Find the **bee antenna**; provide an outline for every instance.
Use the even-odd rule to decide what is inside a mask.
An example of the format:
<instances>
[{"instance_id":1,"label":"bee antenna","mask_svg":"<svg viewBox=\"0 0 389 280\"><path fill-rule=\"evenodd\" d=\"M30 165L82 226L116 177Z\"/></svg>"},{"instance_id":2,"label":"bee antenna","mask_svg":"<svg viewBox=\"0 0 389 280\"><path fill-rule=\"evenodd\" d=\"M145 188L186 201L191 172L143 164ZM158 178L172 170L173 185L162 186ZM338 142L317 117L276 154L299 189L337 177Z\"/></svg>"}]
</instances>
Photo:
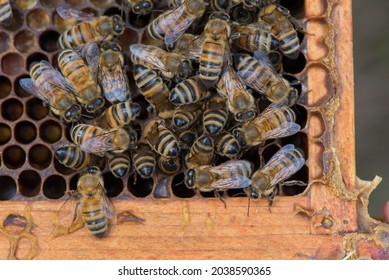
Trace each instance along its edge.
<instances>
[{"instance_id":1,"label":"bee antenna","mask_svg":"<svg viewBox=\"0 0 389 280\"><path fill-rule=\"evenodd\" d=\"M121 11L121 16L122 20L124 16L124 8L125 2L126 1L122 0Z\"/></svg>"},{"instance_id":2,"label":"bee antenna","mask_svg":"<svg viewBox=\"0 0 389 280\"><path fill-rule=\"evenodd\" d=\"M247 217L249 217L250 209L250 196L248 196L248 206L247 213Z\"/></svg>"},{"instance_id":3,"label":"bee antenna","mask_svg":"<svg viewBox=\"0 0 389 280\"><path fill-rule=\"evenodd\" d=\"M92 119L94 118L94 116L84 115L86 114L81 114L81 116L85 118Z\"/></svg>"}]
</instances>

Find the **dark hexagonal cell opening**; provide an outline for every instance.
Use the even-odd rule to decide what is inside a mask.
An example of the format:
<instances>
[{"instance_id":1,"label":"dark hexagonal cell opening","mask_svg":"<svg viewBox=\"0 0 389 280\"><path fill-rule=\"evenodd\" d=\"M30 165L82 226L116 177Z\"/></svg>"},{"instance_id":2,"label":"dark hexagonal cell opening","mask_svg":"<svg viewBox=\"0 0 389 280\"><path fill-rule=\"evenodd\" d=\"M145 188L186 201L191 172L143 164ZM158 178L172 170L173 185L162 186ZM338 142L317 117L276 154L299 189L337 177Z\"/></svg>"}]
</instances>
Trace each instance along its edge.
<instances>
[{"instance_id":1,"label":"dark hexagonal cell opening","mask_svg":"<svg viewBox=\"0 0 389 280\"><path fill-rule=\"evenodd\" d=\"M0 54L4 52L9 50L10 44L10 38L8 34L4 32L0 32Z\"/></svg>"},{"instance_id":2,"label":"dark hexagonal cell opening","mask_svg":"<svg viewBox=\"0 0 389 280\"><path fill-rule=\"evenodd\" d=\"M291 59L285 56L283 56L283 70L288 73L295 74L299 73L304 70L307 61L303 53L301 51L296 59Z\"/></svg>"},{"instance_id":3,"label":"dark hexagonal cell opening","mask_svg":"<svg viewBox=\"0 0 389 280\"><path fill-rule=\"evenodd\" d=\"M39 194L42 180L38 172L37 172L33 170L26 170L21 172L19 176L18 181L19 190L21 194L22 195L26 197L33 197Z\"/></svg>"},{"instance_id":4,"label":"dark hexagonal cell opening","mask_svg":"<svg viewBox=\"0 0 389 280\"><path fill-rule=\"evenodd\" d=\"M16 182L15 181L12 177L8 176L0 176L0 200L9 200L13 198L16 194L17 190Z\"/></svg>"},{"instance_id":5,"label":"dark hexagonal cell opening","mask_svg":"<svg viewBox=\"0 0 389 280\"><path fill-rule=\"evenodd\" d=\"M11 82L8 78L4 76L0 76L0 99L7 97L11 92L12 88L12 86Z\"/></svg>"},{"instance_id":6,"label":"dark hexagonal cell opening","mask_svg":"<svg viewBox=\"0 0 389 280\"><path fill-rule=\"evenodd\" d=\"M66 191L66 182L64 178L60 176L56 175L52 175L45 180L43 186L43 192L44 196L50 199L58 199L64 196Z\"/></svg>"},{"instance_id":7,"label":"dark hexagonal cell opening","mask_svg":"<svg viewBox=\"0 0 389 280\"><path fill-rule=\"evenodd\" d=\"M27 102L26 108L26 112L29 117L34 120L40 120L47 116L49 112L49 108L47 106L43 106L42 100L35 98L33 98Z\"/></svg>"},{"instance_id":8,"label":"dark hexagonal cell opening","mask_svg":"<svg viewBox=\"0 0 389 280\"><path fill-rule=\"evenodd\" d=\"M47 168L50 164L52 160L52 156L53 156L51 151L48 147L44 145L38 144L39 145L34 145L29 151L28 157L30 165L35 168L41 170Z\"/></svg>"},{"instance_id":9,"label":"dark hexagonal cell opening","mask_svg":"<svg viewBox=\"0 0 389 280\"><path fill-rule=\"evenodd\" d=\"M124 186L123 187L123 182L121 179L114 177L112 173L108 172L110 173L107 173L103 174L104 182L104 186L107 191L107 196L110 197L115 197L119 195L123 190Z\"/></svg>"},{"instance_id":10,"label":"dark hexagonal cell opening","mask_svg":"<svg viewBox=\"0 0 389 280\"><path fill-rule=\"evenodd\" d=\"M25 75L18 76L14 82L14 88L15 94L19 97L25 98L26 97L30 97L31 95L31 94L23 89L20 84L20 80L26 78L30 78L30 75L25 74Z\"/></svg>"},{"instance_id":11,"label":"dark hexagonal cell opening","mask_svg":"<svg viewBox=\"0 0 389 280\"><path fill-rule=\"evenodd\" d=\"M133 174L128 178L127 186L128 190L135 196L138 197L145 197L151 194L153 188L154 182L153 178L142 178L138 175L137 174Z\"/></svg>"},{"instance_id":12,"label":"dark hexagonal cell opening","mask_svg":"<svg viewBox=\"0 0 389 280\"><path fill-rule=\"evenodd\" d=\"M26 160L26 152L19 146L14 145L7 147L3 152L3 159L4 165L10 169L17 169L23 166Z\"/></svg>"},{"instance_id":13,"label":"dark hexagonal cell opening","mask_svg":"<svg viewBox=\"0 0 389 280\"><path fill-rule=\"evenodd\" d=\"M35 53L33 53L27 57L27 61L26 68L28 71L32 65L33 64L37 62L39 62L43 60L49 61L47 56L44 54L37 52Z\"/></svg>"},{"instance_id":14,"label":"dark hexagonal cell opening","mask_svg":"<svg viewBox=\"0 0 389 280\"><path fill-rule=\"evenodd\" d=\"M10 140L12 135L12 132L11 127L4 123L0 123L0 145L4 145L5 144Z\"/></svg>"},{"instance_id":15,"label":"dark hexagonal cell opening","mask_svg":"<svg viewBox=\"0 0 389 280\"><path fill-rule=\"evenodd\" d=\"M60 35L59 33L53 30L49 30L42 33L39 38L39 44L41 48L45 51L49 52L53 52L58 50L58 39Z\"/></svg>"},{"instance_id":16,"label":"dark hexagonal cell opening","mask_svg":"<svg viewBox=\"0 0 389 280\"><path fill-rule=\"evenodd\" d=\"M23 105L18 99L14 99L12 98L3 102L1 108L1 114L4 119L10 121L14 121L18 119L22 116L23 112Z\"/></svg>"},{"instance_id":17,"label":"dark hexagonal cell opening","mask_svg":"<svg viewBox=\"0 0 389 280\"><path fill-rule=\"evenodd\" d=\"M22 144L26 144L31 143L35 139L37 134L37 130L35 126L32 122L26 121L22 121L18 123L17 123L15 127L14 134L15 132L15 138L18 142Z\"/></svg>"},{"instance_id":18,"label":"dark hexagonal cell opening","mask_svg":"<svg viewBox=\"0 0 389 280\"><path fill-rule=\"evenodd\" d=\"M41 139L47 143L51 144L56 142L61 139L62 135L62 127L60 123L56 121L52 120L48 120L50 121L47 121L42 124L41 125L39 129L39 135Z\"/></svg>"},{"instance_id":19,"label":"dark hexagonal cell opening","mask_svg":"<svg viewBox=\"0 0 389 280\"><path fill-rule=\"evenodd\" d=\"M34 30L39 31L46 29L49 26L50 22L50 17L46 10L40 9L35 9L31 11L30 11L27 16L27 22L28 26Z\"/></svg>"},{"instance_id":20,"label":"dark hexagonal cell opening","mask_svg":"<svg viewBox=\"0 0 389 280\"><path fill-rule=\"evenodd\" d=\"M196 194L195 190L187 188L187 187L185 184L185 174L183 173L179 173L173 178L172 185L172 190L173 194L177 197L184 198L189 198L195 196Z\"/></svg>"},{"instance_id":21,"label":"dark hexagonal cell opening","mask_svg":"<svg viewBox=\"0 0 389 280\"><path fill-rule=\"evenodd\" d=\"M22 53L29 53L36 49L36 46L35 35L32 31L28 30L22 30L15 35L14 40L14 45L16 49Z\"/></svg>"},{"instance_id":22,"label":"dark hexagonal cell opening","mask_svg":"<svg viewBox=\"0 0 389 280\"><path fill-rule=\"evenodd\" d=\"M24 60L22 56L20 54L16 53L9 53L5 55L4 55L1 61L1 68L3 72L7 74L12 76L17 75L20 73L20 69L24 69Z\"/></svg>"}]
</instances>

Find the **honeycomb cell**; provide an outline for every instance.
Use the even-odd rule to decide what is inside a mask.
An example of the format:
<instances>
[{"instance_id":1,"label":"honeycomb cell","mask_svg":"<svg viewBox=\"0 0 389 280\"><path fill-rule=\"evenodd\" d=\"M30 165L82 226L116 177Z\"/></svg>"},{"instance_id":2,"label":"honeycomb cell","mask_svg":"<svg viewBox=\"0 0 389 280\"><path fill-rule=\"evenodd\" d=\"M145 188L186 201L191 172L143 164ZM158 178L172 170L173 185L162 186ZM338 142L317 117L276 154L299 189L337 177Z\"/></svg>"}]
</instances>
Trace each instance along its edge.
<instances>
[{"instance_id":1,"label":"honeycomb cell","mask_svg":"<svg viewBox=\"0 0 389 280\"><path fill-rule=\"evenodd\" d=\"M53 8L54 8L60 5L62 1L60 0L40 0L41 4L46 7Z\"/></svg>"},{"instance_id":2,"label":"honeycomb cell","mask_svg":"<svg viewBox=\"0 0 389 280\"><path fill-rule=\"evenodd\" d=\"M53 52L57 50L58 50L58 39L60 35L58 32L51 30L50 30L42 33L39 38L39 44L42 50L49 52Z\"/></svg>"},{"instance_id":3,"label":"honeycomb cell","mask_svg":"<svg viewBox=\"0 0 389 280\"><path fill-rule=\"evenodd\" d=\"M4 119L10 121L14 121L18 119L22 116L23 112L23 104L17 99L12 98L3 102L1 108L1 114Z\"/></svg>"},{"instance_id":4,"label":"honeycomb cell","mask_svg":"<svg viewBox=\"0 0 389 280\"><path fill-rule=\"evenodd\" d=\"M307 18L308 17L320 16L322 15L327 11L328 5L328 1L312 1L307 5L305 13Z\"/></svg>"},{"instance_id":5,"label":"honeycomb cell","mask_svg":"<svg viewBox=\"0 0 389 280\"><path fill-rule=\"evenodd\" d=\"M135 30L127 28L124 32L123 35L119 37L119 44L122 48L125 53L128 49L129 51L129 46L138 42L138 32L135 31Z\"/></svg>"},{"instance_id":6,"label":"honeycomb cell","mask_svg":"<svg viewBox=\"0 0 389 280\"><path fill-rule=\"evenodd\" d=\"M13 198L16 195L17 189L16 183L12 177L8 176L0 176L0 200L9 200Z\"/></svg>"},{"instance_id":7,"label":"honeycomb cell","mask_svg":"<svg viewBox=\"0 0 389 280\"><path fill-rule=\"evenodd\" d=\"M195 190L187 188L184 182L185 178L185 177L184 173L179 173L173 178L172 185L172 189L173 193L176 197L185 198L189 198L195 196L196 194Z\"/></svg>"},{"instance_id":8,"label":"honeycomb cell","mask_svg":"<svg viewBox=\"0 0 389 280\"><path fill-rule=\"evenodd\" d=\"M115 197L119 195L123 190L124 186L123 185L123 181L120 179L113 176L112 173L108 172L108 173L103 174L104 182L104 186L107 191L107 196L110 197Z\"/></svg>"},{"instance_id":9,"label":"honeycomb cell","mask_svg":"<svg viewBox=\"0 0 389 280\"><path fill-rule=\"evenodd\" d=\"M0 54L8 50L9 50L10 44L10 38L8 34L4 32L0 32Z\"/></svg>"},{"instance_id":10,"label":"honeycomb cell","mask_svg":"<svg viewBox=\"0 0 389 280\"><path fill-rule=\"evenodd\" d=\"M314 163L314 167L309 169L309 175L311 179L318 179L323 177L324 173L324 169L323 154L325 150L323 143L310 141L309 146L309 161ZM309 162L308 164L310 166Z\"/></svg>"},{"instance_id":11,"label":"honeycomb cell","mask_svg":"<svg viewBox=\"0 0 389 280\"><path fill-rule=\"evenodd\" d=\"M262 155L263 158L265 163L267 163L271 158L271 157L281 148L276 145L269 145L263 150Z\"/></svg>"},{"instance_id":12,"label":"honeycomb cell","mask_svg":"<svg viewBox=\"0 0 389 280\"><path fill-rule=\"evenodd\" d=\"M301 106L297 105L293 107L294 111L296 114L296 123L299 124L302 129L305 128L307 121L307 112L305 108Z\"/></svg>"},{"instance_id":13,"label":"honeycomb cell","mask_svg":"<svg viewBox=\"0 0 389 280\"><path fill-rule=\"evenodd\" d=\"M295 74L299 73L304 70L304 69L306 65L306 59L304 55L300 52L298 57L296 58L298 59L291 59L285 56L283 58L283 70L288 73Z\"/></svg>"},{"instance_id":14,"label":"honeycomb cell","mask_svg":"<svg viewBox=\"0 0 389 280\"><path fill-rule=\"evenodd\" d=\"M112 7L108 9L104 12L104 15L109 16L117 15L121 16L122 14L122 10L116 7ZM124 14L122 20L125 21L126 21L125 15Z\"/></svg>"},{"instance_id":15,"label":"honeycomb cell","mask_svg":"<svg viewBox=\"0 0 389 280\"><path fill-rule=\"evenodd\" d=\"M310 136L317 138L321 136L324 132L325 130L325 126L323 116L318 112L311 112L309 113L308 124L309 129L308 131Z\"/></svg>"},{"instance_id":16,"label":"honeycomb cell","mask_svg":"<svg viewBox=\"0 0 389 280\"><path fill-rule=\"evenodd\" d=\"M134 175L132 175L128 178L127 187L128 189L134 196L139 197L145 197L151 194L154 183L154 181L151 177L146 179L139 176L137 176L136 181Z\"/></svg>"},{"instance_id":17,"label":"honeycomb cell","mask_svg":"<svg viewBox=\"0 0 389 280\"><path fill-rule=\"evenodd\" d=\"M85 0L66 0L64 1L70 5L70 6L75 7L83 5L85 2Z\"/></svg>"},{"instance_id":18,"label":"honeycomb cell","mask_svg":"<svg viewBox=\"0 0 389 280\"><path fill-rule=\"evenodd\" d=\"M129 14L129 22L131 25L132 26L136 28L142 28L144 27L150 22L151 18L151 14L145 15L138 15L130 11Z\"/></svg>"},{"instance_id":19,"label":"honeycomb cell","mask_svg":"<svg viewBox=\"0 0 389 280\"><path fill-rule=\"evenodd\" d=\"M157 198L166 198L170 197L169 185L168 184L169 182L168 177L163 177L161 178L160 178L154 192L154 197Z\"/></svg>"},{"instance_id":20,"label":"honeycomb cell","mask_svg":"<svg viewBox=\"0 0 389 280\"><path fill-rule=\"evenodd\" d=\"M149 113L148 108L150 105L146 100L143 95L139 95L134 98L133 97L133 102L137 103L140 105L141 109L139 116L137 118L140 120L145 120L149 117Z\"/></svg>"},{"instance_id":21,"label":"honeycomb cell","mask_svg":"<svg viewBox=\"0 0 389 280\"><path fill-rule=\"evenodd\" d=\"M28 75L22 75L18 77L17 77L14 82L14 89L15 93L17 96L23 98L32 96L31 95L31 94L23 89L20 85L20 80L26 78L30 78L30 76Z\"/></svg>"},{"instance_id":22,"label":"honeycomb cell","mask_svg":"<svg viewBox=\"0 0 389 280\"><path fill-rule=\"evenodd\" d=\"M19 51L23 53L29 53L33 51L36 47L36 45L35 36L33 32L28 30L22 30L15 35L14 42L15 48Z\"/></svg>"},{"instance_id":23,"label":"honeycomb cell","mask_svg":"<svg viewBox=\"0 0 389 280\"><path fill-rule=\"evenodd\" d=\"M56 175L52 175L45 180L43 186L43 192L44 196L50 199L58 199L65 195L66 189L66 182L64 178L60 176Z\"/></svg>"},{"instance_id":24,"label":"honeycomb cell","mask_svg":"<svg viewBox=\"0 0 389 280\"><path fill-rule=\"evenodd\" d=\"M77 175L72 176L69 182L69 190L77 190L77 185L79 177L79 174L75 174Z\"/></svg>"},{"instance_id":25,"label":"honeycomb cell","mask_svg":"<svg viewBox=\"0 0 389 280\"><path fill-rule=\"evenodd\" d=\"M36 52L28 56L27 59L26 69L29 70L33 63L39 62L43 60L49 61L47 56L41 53Z\"/></svg>"},{"instance_id":26,"label":"honeycomb cell","mask_svg":"<svg viewBox=\"0 0 389 280\"><path fill-rule=\"evenodd\" d=\"M23 25L24 21L24 15L17 9L12 9L12 13L13 15L11 23L8 25L4 26L4 28L11 31L15 31L17 30Z\"/></svg>"},{"instance_id":27,"label":"honeycomb cell","mask_svg":"<svg viewBox=\"0 0 389 280\"><path fill-rule=\"evenodd\" d=\"M307 67L308 84L307 85L309 91L311 92L308 95L308 105L313 106L317 106L321 104L328 99L331 95L330 89L333 86L331 82L329 71L326 67L320 64L312 64Z\"/></svg>"},{"instance_id":28,"label":"honeycomb cell","mask_svg":"<svg viewBox=\"0 0 389 280\"><path fill-rule=\"evenodd\" d=\"M60 32L63 32L73 26L77 23L77 20L73 18L65 19L58 15L58 13L54 13L53 18L54 22L56 26Z\"/></svg>"},{"instance_id":29,"label":"honeycomb cell","mask_svg":"<svg viewBox=\"0 0 389 280\"><path fill-rule=\"evenodd\" d=\"M34 120L40 120L47 116L49 112L49 108L47 106L43 106L42 100L41 100L37 98L31 98L27 103L26 108L26 112L29 117Z\"/></svg>"},{"instance_id":30,"label":"honeycomb cell","mask_svg":"<svg viewBox=\"0 0 389 280\"><path fill-rule=\"evenodd\" d=\"M39 31L46 29L49 26L50 22L50 17L46 10L40 9L35 9L28 13L27 18L27 22L28 26L34 30Z\"/></svg>"},{"instance_id":31,"label":"honeycomb cell","mask_svg":"<svg viewBox=\"0 0 389 280\"><path fill-rule=\"evenodd\" d=\"M16 0L15 2L18 7L23 10L29 10L33 8L37 3L39 1L35 0Z\"/></svg>"},{"instance_id":32,"label":"honeycomb cell","mask_svg":"<svg viewBox=\"0 0 389 280\"><path fill-rule=\"evenodd\" d=\"M327 45L325 43L325 39L328 35L328 30L329 26L325 19L312 19L307 21L307 30L315 35L311 36L307 36L307 45L309 49L313 49L316 51L311 51L307 53L308 60L312 61L316 61L325 58L328 54L329 50Z\"/></svg>"},{"instance_id":33,"label":"honeycomb cell","mask_svg":"<svg viewBox=\"0 0 389 280\"><path fill-rule=\"evenodd\" d=\"M52 160L52 152L47 146L39 144L35 145L29 150L28 159L31 166L37 169L42 170L48 167L50 164Z\"/></svg>"},{"instance_id":34,"label":"honeycomb cell","mask_svg":"<svg viewBox=\"0 0 389 280\"><path fill-rule=\"evenodd\" d=\"M281 0L280 3L280 5L288 9L293 17L300 18L304 17L305 11L305 6L304 4L305 0L296 0L292 1L288 0ZM316 2L323 2L321 1L313 1Z\"/></svg>"},{"instance_id":35,"label":"honeycomb cell","mask_svg":"<svg viewBox=\"0 0 389 280\"><path fill-rule=\"evenodd\" d=\"M47 143L51 144L57 142L62 136L62 129L61 125L57 122L53 120L50 120L45 122L40 126L39 131L40 138Z\"/></svg>"},{"instance_id":36,"label":"honeycomb cell","mask_svg":"<svg viewBox=\"0 0 389 280\"><path fill-rule=\"evenodd\" d=\"M0 99L2 99L6 97L11 93L12 87L11 81L6 77L4 76L0 76Z\"/></svg>"},{"instance_id":37,"label":"honeycomb cell","mask_svg":"<svg viewBox=\"0 0 389 280\"><path fill-rule=\"evenodd\" d=\"M18 142L22 144L26 144L30 143L36 138L37 132L36 128L34 124L28 121L23 121L16 124L14 132L15 134L15 138Z\"/></svg>"},{"instance_id":38,"label":"honeycomb cell","mask_svg":"<svg viewBox=\"0 0 389 280\"><path fill-rule=\"evenodd\" d=\"M23 69L24 65L24 61L22 56L20 54L16 53L9 53L5 55L4 55L1 61L1 67L4 73L11 75L16 75L20 73L20 69Z\"/></svg>"},{"instance_id":39,"label":"honeycomb cell","mask_svg":"<svg viewBox=\"0 0 389 280\"><path fill-rule=\"evenodd\" d=\"M26 159L26 155L25 151L19 146L14 145L7 147L3 152L3 161L6 167L10 169L17 169L24 165Z\"/></svg>"},{"instance_id":40,"label":"honeycomb cell","mask_svg":"<svg viewBox=\"0 0 389 280\"><path fill-rule=\"evenodd\" d=\"M290 196L297 195L302 193L305 191L306 187L305 185L292 185L290 186L282 186L281 188L281 192L283 195ZM307 166L304 165L299 171L286 180L287 181L291 181L295 180L300 181L306 183L308 182L308 170Z\"/></svg>"},{"instance_id":41,"label":"honeycomb cell","mask_svg":"<svg viewBox=\"0 0 389 280\"><path fill-rule=\"evenodd\" d=\"M287 144L294 144L294 145L296 148L300 148L304 153L306 159L308 156L308 147L307 143L308 141L307 136L305 133L299 132L294 135L280 139L283 146Z\"/></svg>"},{"instance_id":42,"label":"honeycomb cell","mask_svg":"<svg viewBox=\"0 0 389 280\"><path fill-rule=\"evenodd\" d=\"M108 6L112 1L113 0L90 0L91 4L96 7L99 8L104 8Z\"/></svg>"},{"instance_id":43,"label":"honeycomb cell","mask_svg":"<svg viewBox=\"0 0 389 280\"><path fill-rule=\"evenodd\" d=\"M4 123L0 123L0 145L4 145L5 144L11 139L12 133L11 129L8 125Z\"/></svg>"},{"instance_id":44,"label":"honeycomb cell","mask_svg":"<svg viewBox=\"0 0 389 280\"><path fill-rule=\"evenodd\" d=\"M21 194L22 195L26 197L33 197L39 194L42 181L40 176L39 173L33 170L26 170L21 172L19 176L18 181L19 190Z\"/></svg>"}]
</instances>

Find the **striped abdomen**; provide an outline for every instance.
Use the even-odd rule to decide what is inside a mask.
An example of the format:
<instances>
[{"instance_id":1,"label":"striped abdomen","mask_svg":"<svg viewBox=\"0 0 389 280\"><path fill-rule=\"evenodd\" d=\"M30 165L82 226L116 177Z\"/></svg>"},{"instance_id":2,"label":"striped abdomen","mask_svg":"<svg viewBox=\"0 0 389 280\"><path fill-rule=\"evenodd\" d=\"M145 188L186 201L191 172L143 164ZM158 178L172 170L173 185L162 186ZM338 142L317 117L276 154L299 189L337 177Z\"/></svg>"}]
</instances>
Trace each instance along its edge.
<instances>
[{"instance_id":1,"label":"striped abdomen","mask_svg":"<svg viewBox=\"0 0 389 280\"><path fill-rule=\"evenodd\" d=\"M155 171L156 163L155 153L146 146L142 146L132 152L132 158L134 167L138 174L143 178L148 178L152 177Z\"/></svg>"},{"instance_id":2,"label":"striped abdomen","mask_svg":"<svg viewBox=\"0 0 389 280\"><path fill-rule=\"evenodd\" d=\"M169 97L169 101L175 105L178 105L191 104L196 102L203 98L206 94L206 91L202 90L197 78L189 78L176 85L171 91Z\"/></svg>"},{"instance_id":3,"label":"striped abdomen","mask_svg":"<svg viewBox=\"0 0 389 280\"><path fill-rule=\"evenodd\" d=\"M245 26L237 26L236 29L241 35L237 39L233 41L233 45L240 48L253 53L258 50L262 51L266 53L278 47L280 43L272 33L266 30L261 29L245 28Z\"/></svg>"},{"instance_id":4,"label":"striped abdomen","mask_svg":"<svg viewBox=\"0 0 389 280\"><path fill-rule=\"evenodd\" d=\"M155 145L153 145L154 150L160 155L169 158L173 158L178 156L180 152L180 147L177 139L173 134L172 132L162 125L159 125L158 128L158 138Z\"/></svg>"},{"instance_id":5,"label":"striped abdomen","mask_svg":"<svg viewBox=\"0 0 389 280\"><path fill-rule=\"evenodd\" d=\"M5 24L7 25L11 23L13 17L12 10L9 0L1 0L0 3L0 24Z\"/></svg>"},{"instance_id":6,"label":"striped abdomen","mask_svg":"<svg viewBox=\"0 0 389 280\"><path fill-rule=\"evenodd\" d=\"M89 154L81 150L78 146L74 145L68 145L57 148L55 151L55 155L59 162L63 164L64 166L77 170L84 168L88 163L89 159Z\"/></svg>"},{"instance_id":7,"label":"striped abdomen","mask_svg":"<svg viewBox=\"0 0 389 280\"><path fill-rule=\"evenodd\" d=\"M189 168L193 166L206 165L210 164L214 157L214 143L211 137L207 136L208 135L203 135L196 140L192 146L186 158L186 163Z\"/></svg>"},{"instance_id":8,"label":"striped abdomen","mask_svg":"<svg viewBox=\"0 0 389 280\"><path fill-rule=\"evenodd\" d=\"M288 32L284 32L279 35L278 38L282 43L280 47L281 52L286 56L292 59L296 59L297 58L299 54L300 46L299 40L297 32L294 28L291 28Z\"/></svg>"},{"instance_id":9,"label":"striped abdomen","mask_svg":"<svg viewBox=\"0 0 389 280\"><path fill-rule=\"evenodd\" d=\"M108 160L108 164L109 168L114 176L118 178L122 178L122 177L126 176L131 168L131 162L129 156L125 153L119 153L121 154L116 154L111 158Z\"/></svg>"},{"instance_id":10,"label":"striped abdomen","mask_svg":"<svg viewBox=\"0 0 389 280\"><path fill-rule=\"evenodd\" d=\"M199 66L200 78L206 87L210 87L216 84L219 79L221 73L224 60L225 49L225 45L215 41L210 40L206 40L203 46L203 50L200 56L200 68Z\"/></svg>"},{"instance_id":11,"label":"striped abdomen","mask_svg":"<svg viewBox=\"0 0 389 280\"><path fill-rule=\"evenodd\" d=\"M228 115L228 111L224 109L220 109L212 110L214 109L210 109L205 111L203 117L203 121L204 131L209 134L212 135L216 135L220 133L226 124L227 123Z\"/></svg>"},{"instance_id":12,"label":"striped abdomen","mask_svg":"<svg viewBox=\"0 0 389 280\"><path fill-rule=\"evenodd\" d=\"M268 131L276 129L280 127L283 123L290 122L294 122L296 121L296 117L295 113L291 108L287 107L283 107L275 109L268 113L263 115L260 119L261 127L266 131Z\"/></svg>"},{"instance_id":13,"label":"striped abdomen","mask_svg":"<svg viewBox=\"0 0 389 280\"><path fill-rule=\"evenodd\" d=\"M89 140L94 137L97 136L105 134L106 132L105 130L99 127L85 124L79 124L75 126L74 127L71 132L71 138L75 144L76 144L80 145L82 150L86 152L93 152L95 147L93 146L94 142Z\"/></svg>"},{"instance_id":14,"label":"striped abdomen","mask_svg":"<svg viewBox=\"0 0 389 280\"><path fill-rule=\"evenodd\" d=\"M172 158L168 158L161 156L158 159L157 164L158 162L158 166L161 172L167 175L172 175L176 173L180 170L181 166L181 159L180 157Z\"/></svg>"},{"instance_id":15,"label":"striped abdomen","mask_svg":"<svg viewBox=\"0 0 389 280\"><path fill-rule=\"evenodd\" d=\"M59 38L59 44L61 49L66 49L68 48L73 49L78 47L86 43L96 40L102 39L104 37L98 35L95 29L95 20L87 22L82 22L77 25L72 27L64 32Z\"/></svg>"},{"instance_id":16,"label":"striped abdomen","mask_svg":"<svg viewBox=\"0 0 389 280\"><path fill-rule=\"evenodd\" d=\"M103 211L101 201L99 197L94 197L92 198L83 200L81 207L82 218L86 226L93 235L98 238L102 238L106 235L108 226L108 221L106 216Z\"/></svg>"},{"instance_id":17,"label":"striped abdomen","mask_svg":"<svg viewBox=\"0 0 389 280\"><path fill-rule=\"evenodd\" d=\"M140 113L141 109L139 103L133 103L128 101L126 102L121 102L111 106L105 110L100 119L99 122L103 128L116 128L124 126L128 124L136 118Z\"/></svg>"},{"instance_id":18,"label":"striped abdomen","mask_svg":"<svg viewBox=\"0 0 389 280\"><path fill-rule=\"evenodd\" d=\"M186 129L193 125L195 123L199 116L201 112L198 108L189 108L186 106L181 106L183 107L178 107L175 111L172 118L174 126L178 128L179 129Z\"/></svg>"},{"instance_id":19,"label":"striped abdomen","mask_svg":"<svg viewBox=\"0 0 389 280\"><path fill-rule=\"evenodd\" d=\"M219 154L223 156L225 156L229 158L234 158L237 156L240 151L240 146L238 140L231 134L227 132L224 132L220 137L217 142L216 145L216 149Z\"/></svg>"}]
</instances>

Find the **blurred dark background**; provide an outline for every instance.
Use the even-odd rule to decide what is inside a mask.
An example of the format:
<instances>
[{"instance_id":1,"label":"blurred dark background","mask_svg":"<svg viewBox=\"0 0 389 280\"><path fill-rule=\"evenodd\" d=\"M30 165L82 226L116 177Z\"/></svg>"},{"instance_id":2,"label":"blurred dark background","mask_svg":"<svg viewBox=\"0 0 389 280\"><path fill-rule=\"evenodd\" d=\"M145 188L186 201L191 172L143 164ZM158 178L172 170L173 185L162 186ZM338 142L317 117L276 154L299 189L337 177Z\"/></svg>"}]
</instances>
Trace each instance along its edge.
<instances>
[{"instance_id":1,"label":"blurred dark background","mask_svg":"<svg viewBox=\"0 0 389 280\"><path fill-rule=\"evenodd\" d=\"M372 194L368 210L373 217L381 217L383 204L389 200L389 122L389 1L381 0L366 1L362 0L353 0L353 20L355 87L355 115L357 174L361 179L370 180L376 175L383 177L383 181Z\"/></svg>"}]
</instances>

